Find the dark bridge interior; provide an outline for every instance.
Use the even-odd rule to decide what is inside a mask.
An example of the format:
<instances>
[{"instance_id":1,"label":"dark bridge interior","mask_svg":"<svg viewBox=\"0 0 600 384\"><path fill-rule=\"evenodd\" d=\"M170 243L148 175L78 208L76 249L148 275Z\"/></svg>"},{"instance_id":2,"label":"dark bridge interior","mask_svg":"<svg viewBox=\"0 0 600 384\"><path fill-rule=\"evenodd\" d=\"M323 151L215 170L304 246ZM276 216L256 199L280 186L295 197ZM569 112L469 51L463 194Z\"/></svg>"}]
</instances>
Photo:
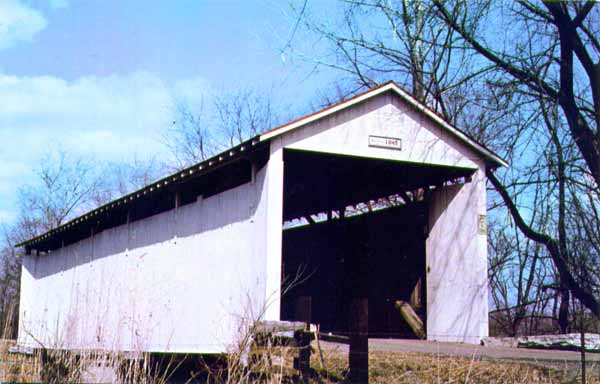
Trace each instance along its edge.
<instances>
[{"instance_id":1,"label":"dark bridge interior","mask_svg":"<svg viewBox=\"0 0 600 384\"><path fill-rule=\"evenodd\" d=\"M414 337L413 332L393 304L398 300L413 302L415 311L424 322L426 318L425 278L425 242L427 235L428 195L435 186L469 177L472 171L458 168L413 165L405 163L298 151L285 151L284 218L288 224L283 233L283 291L281 309L281 320L306 320L319 325L322 332L349 333L349 304L353 298L369 298L369 337ZM302 280L291 287L286 286L299 275ZM371 210L365 203L371 201Z\"/></svg>"}]
</instances>

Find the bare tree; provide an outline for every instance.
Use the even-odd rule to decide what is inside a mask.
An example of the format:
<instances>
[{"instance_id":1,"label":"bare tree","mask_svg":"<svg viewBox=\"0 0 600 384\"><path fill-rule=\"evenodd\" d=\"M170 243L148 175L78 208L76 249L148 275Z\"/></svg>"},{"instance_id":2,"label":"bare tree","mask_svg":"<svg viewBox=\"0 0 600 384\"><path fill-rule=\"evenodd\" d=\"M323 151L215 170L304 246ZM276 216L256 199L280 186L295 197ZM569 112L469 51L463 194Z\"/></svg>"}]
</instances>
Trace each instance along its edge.
<instances>
[{"instance_id":1,"label":"bare tree","mask_svg":"<svg viewBox=\"0 0 600 384\"><path fill-rule=\"evenodd\" d=\"M468 101L463 96L472 78L489 70L491 66L481 66L473 73L470 67L472 55L464 49L464 44L457 33L444 27L444 23L436 16L435 7L431 2L402 0L398 2L379 0L355 1L342 1L344 7L343 18L336 24L327 19L320 21L318 15L310 15L307 10L303 15L305 26L321 40L325 40L332 48L333 56L313 56L311 52L299 53L301 57L316 64L336 69L347 75L350 84L341 87L354 92L376 85L381 82L393 79L413 94L418 99L431 105L451 122Z\"/></svg>"},{"instance_id":2,"label":"bare tree","mask_svg":"<svg viewBox=\"0 0 600 384\"><path fill-rule=\"evenodd\" d=\"M163 141L175 159L175 168L182 168L206 159L216 151L217 143L217 139L211 129L211 119L204 106L203 100L195 113L191 107L183 102L179 102L176 109L176 118L173 122L173 126L166 130L163 136Z\"/></svg>"},{"instance_id":3,"label":"bare tree","mask_svg":"<svg viewBox=\"0 0 600 384\"><path fill-rule=\"evenodd\" d=\"M362 89L363 85L355 86L357 85L348 85L343 82L337 82L331 89L323 90L317 89L315 99L310 101L310 111L317 111L341 102L345 100L358 91L356 90Z\"/></svg>"},{"instance_id":4,"label":"bare tree","mask_svg":"<svg viewBox=\"0 0 600 384\"><path fill-rule=\"evenodd\" d=\"M564 330L571 293L598 317L600 313L597 267L599 258L597 232L599 220L597 213L600 149L599 53L600 12L593 2L547 3L539 4L521 0L515 2L413 1L350 0L344 2L343 20L339 23L322 22L303 11L304 24L322 41L329 42L334 56L311 57L312 62L339 69L349 76L352 83L370 86L391 78L413 92L417 98L431 106L447 120L467 130L476 138L502 154L511 164L511 168L487 174L503 205L522 234L528 239L542 246L556 272L557 280L547 285L554 287L559 295L561 326ZM540 212L544 212L545 220L530 220ZM537 269L547 258L536 258ZM529 245L529 251L540 252L538 248ZM587 272L580 272L582 262ZM587 250L584 259L580 249Z\"/></svg>"},{"instance_id":5,"label":"bare tree","mask_svg":"<svg viewBox=\"0 0 600 384\"><path fill-rule=\"evenodd\" d=\"M66 220L92 208L94 195L102 184L102 177L99 173L91 158L78 157L70 155L63 149L54 154L48 154L43 157L35 173L35 179L21 186L18 193L19 199L20 211L17 224L21 232L20 237L25 239L54 228L63 224Z\"/></svg>"},{"instance_id":6,"label":"bare tree","mask_svg":"<svg viewBox=\"0 0 600 384\"><path fill-rule=\"evenodd\" d=\"M257 134L271 128L278 120L275 116L271 93L263 92L253 88L241 88L229 90L222 90L210 96L210 102L203 102L196 106L189 105L184 102L179 103L176 110L176 118L172 126L163 133L163 141L173 156L175 164L171 167L178 169L202 161L219 152L244 141Z\"/></svg>"},{"instance_id":7,"label":"bare tree","mask_svg":"<svg viewBox=\"0 0 600 384\"><path fill-rule=\"evenodd\" d=\"M242 142L255 135L271 128L276 119L273 109L271 94L250 88L227 91L222 91L215 96L214 104L218 126L223 139L222 143L225 148L230 147Z\"/></svg>"},{"instance_id":8,"label":"bare tree","mask_svg":"<svg viewBox=\"0 0 600 384\"><path fill-rule=\"evenodd\" d=\"M153 157L146 159L142 159L137 156L134 156L126 161L112 161L97 165L98 171L102 177L95 190L92 195L92 204L96 207L145 186L158 179L166 172L167 166Z\"/></svg>"},{"instance_id":9,"label":"bare tree","mask_svg":"<svg viewBox=\"0 0 600 384\"><path fill-rule=\"evenodd\" d=\"M545 163L550 169L552 180L548 186L556 190L550 195L555 207L552 225L545 228L528 225L507 186L498 176L490 172L487 176L508 208L517 225L524 235L546 247L559 273L559 283L563 292L570 292L598 317L600 317L600 302L597 297L598 281L582 281L583 276L576 274L579 267L568 237L569 203L577 199L580 193L597 193L600 182L600 67L600 46L597 40L600 22L600 12L593 2L574 2L568 3L546 2L542 6L522 0L510 8L512 25L520 31L521 38L500 50L488 42L478 31L482 24L470 22L471 8L463 2L445 3L434 0L440 19L453 31L458 33L471 50L491 64L502 79L495 86L502 91L511 88L528 102L530 108L538 106L542 119L533 127L520 133L528 139L544 136L550 139L546 144L550 149L545 155ZM477 15L496 13L490 4L478 8ZM510 104L516 110L528 107ZM542 135L536 135L535 129L543 130ZM596 253L591 259L597 260L600 254ZM578 221L578 217L571 215L571 220ZM588 237L587 242L596 240Z\"/></svg>"},{"instance_id":10,"label":"bare tree","mask_svg":"<svg viewBox=\"0 0 600 384\"><path fill-rule=\"evenodd\" d=\"M161 168L155 160L141 160L135 157L130 163L101 163L92 158L70 154L63 150L45 155L41 160L33 178L20 186L18 194L19 204L19 213L15 221L13 231L17 240L27 239L62 225L68 220L99 206L113 199L143 186L156 179Z\"/></svg>"},{"instance_id":11,"label":"bare tree","mask_svg":"<svg viewBox=\"0 0 600 384\"><path fill-rule=\"evenodd\" d=\"M553 303L560 304L560 299L554 295L554 291L546 289L555 281L555 271L551 263L547 262L548 256L543 246L523 236L517 228L511 223L500 223L496 220L489 225L489 270L490 294L493 305L490 314L492 326L496 334L515 336L522 334L534 334L546 331L559 323L558 306L550 307ZM536 212L539 216L532 216L531 221L544 220L544 212Z\"/></svg>"},{"instance_id":12,"label":"bare tree","mask_svg":"<svg viewBox=\"0 0 600 384\"><path fill-rule=\"evenodd\" d=\"M0 325L2 328L2 337L11 338L15 338L16 334L18 318L19 293L21 270L21 255L14 246L16 238L15 237L16 233L3 224L0 228L0 245L0 278Z\"/></svg>"}]
</instances>

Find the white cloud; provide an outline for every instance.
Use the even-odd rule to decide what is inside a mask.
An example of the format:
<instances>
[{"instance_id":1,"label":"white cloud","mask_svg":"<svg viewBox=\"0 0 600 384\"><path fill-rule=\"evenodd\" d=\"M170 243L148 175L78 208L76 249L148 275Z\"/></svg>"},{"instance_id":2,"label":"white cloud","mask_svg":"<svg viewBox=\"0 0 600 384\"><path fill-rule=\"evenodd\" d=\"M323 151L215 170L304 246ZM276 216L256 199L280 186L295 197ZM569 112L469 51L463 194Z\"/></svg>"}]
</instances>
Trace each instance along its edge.
<instances>
[{"instance_id":1,"label":"white cloud","mask_svg":"<svg viewBox=\"0 0 600 384\"><path fill-rule=\"evenodd\" d=\"M37 34L47 26L47 21L40 12L17 0L2 0L0 3L0 50L8 48L19 42L31 42Z\"/></svg>"},{"instance_id":2,"label":"white cloud","mask_svg":"<svg viewBox=\"0 0 600 384\"><path fill-rule=\"evenodd\" d=\"M84 155L92 155L99 159L119 161L136 155L140 157L162 155L166 148L159 142L160 133L174 121L174 104L183 95L188 101L199 100L198 95L206 92L208 85L200 79L181 80L170 86L152 73L138 72L127 76L84 77L71 81L49 76L21 77L0 74L0 144L0 163L5 165L0 173L0 183L5 187L0 189L0 210L4 210L4 217L12 209L16 208L14 197L18 187L37 165L40 158L50 149L59 147L65 150Z\"/></svg>"},{"instance_id":3,"label":"white cloud","mask_svg":"<svg viewBox=\"0 0 600 384\"><path fill-rule=\"evenodd\" d=\"M133 143L146 145L150 150L155 149L158 144L153 144L153 137L172 120L173 105L175 90L156 76L146 72L139 72L128 76L91 77L83 77L70 82L52 76L24 77L0 75L0 121L4 127L0 133L0 137L8 135L16 137L22 143L26 142L34 151L42 151L41 145L58 141L68 149L92 152L108 156L115 154L143 148L138 146L134 148L127 147ZM5 141L10 138L2 137Z\"/></svg>"}]
</instances>

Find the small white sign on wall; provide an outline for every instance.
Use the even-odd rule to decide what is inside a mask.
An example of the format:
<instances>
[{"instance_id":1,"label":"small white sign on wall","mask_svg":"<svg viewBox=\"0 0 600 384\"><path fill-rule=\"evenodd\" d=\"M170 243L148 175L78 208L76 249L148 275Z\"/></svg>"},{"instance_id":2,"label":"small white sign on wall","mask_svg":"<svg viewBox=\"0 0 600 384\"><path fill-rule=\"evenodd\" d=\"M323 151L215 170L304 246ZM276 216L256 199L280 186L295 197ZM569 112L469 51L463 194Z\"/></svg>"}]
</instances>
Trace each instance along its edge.
<instances>
[{"instance_id":1,"label":"small white sign on wall","mask_svg":"<svg viewBox=\"0 0 600 384\"><path fill-rule=\"evenodd\" d=\"M487 224L486 215L479 215L478 218L478 233L481 235L487 235Z\"/></svg>"},{"instance_id":2,"label":"small white sign on wall","mask_svg":"<svg viewBox=\"0 0 600 384\"><path fill-rule=\"evenodd\" d=\"M384 137L380 136L376 136L370 135L369 138L369 146L374 147L390 149L401 150L402 148L402 143L400 138Z\"/></svg>"}]
</instances>

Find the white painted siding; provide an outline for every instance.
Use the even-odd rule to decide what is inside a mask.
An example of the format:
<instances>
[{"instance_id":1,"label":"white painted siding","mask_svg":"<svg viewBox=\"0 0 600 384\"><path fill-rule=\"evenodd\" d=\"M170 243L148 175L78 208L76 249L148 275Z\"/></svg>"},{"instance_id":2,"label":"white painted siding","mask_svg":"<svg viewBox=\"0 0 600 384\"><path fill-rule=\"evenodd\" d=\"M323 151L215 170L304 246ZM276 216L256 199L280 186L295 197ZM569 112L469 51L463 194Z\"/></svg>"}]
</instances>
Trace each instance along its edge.
<instances>
[{"instance_id":1,"label":"white painted siding","mask_svg":"<svg viewBox=\"0 0 600 384\"><path fill-rule=\"evenodd\" d=\"M453 166L476 169L479 156L450 134L401 101L395 94L387 93L377 98L369 100L352 108L338 113L283 135L283 145L287 148L346 155L404 161L414 163ZM402 150L369 147L369 135L400 138L402 142Z\"/></svg>"},{"instance_id":2,"label":"white painted siding","mask_svg":"<svg viewBox=\"0 0 600 384\"><path fill-rule=\"evenodd\" d=\"M45 256L26 256L23 267L19 343L39 348L31 335L48 346L60 348L106 348L139 351L191 352L221 352L234 341L241 319L259 316L264 309L266 269L266 239L265 235L267 197L265 193L267 166L257 173L256 181L182 207L138 221L107 230Z\"/></svg>"},{"instance_id":3,"label":"white painted siding","mask_svg":"<svg viewBox=\"0 0 600 384\"><path fill-rule=\"evenodd\" d=\"M281 282L282 269L283 205L284 171L283 150L280 138L275 138L271 143L267 174L267 197L268 195L266 226L265 232L266 238L266 272L266 288L268 304L266 309L264 320L280 320Z\"/></svg>"},{"instance_id":4,"label":"white painted siding","mask_svg":"<svg viewBox=\"0 0 600 384\"><path fill-rule=\"evenodd\" d=\"M431 340L479 343L483 337L488 336L488 288L487 265L487 236L484 228L479 228L479 215L486 216L486 193L485 176L483 165L469 183L441 188L434 192L429 210L429 236L426 242L427 322L427 338Z\"/></svg>"}]
</instances>

